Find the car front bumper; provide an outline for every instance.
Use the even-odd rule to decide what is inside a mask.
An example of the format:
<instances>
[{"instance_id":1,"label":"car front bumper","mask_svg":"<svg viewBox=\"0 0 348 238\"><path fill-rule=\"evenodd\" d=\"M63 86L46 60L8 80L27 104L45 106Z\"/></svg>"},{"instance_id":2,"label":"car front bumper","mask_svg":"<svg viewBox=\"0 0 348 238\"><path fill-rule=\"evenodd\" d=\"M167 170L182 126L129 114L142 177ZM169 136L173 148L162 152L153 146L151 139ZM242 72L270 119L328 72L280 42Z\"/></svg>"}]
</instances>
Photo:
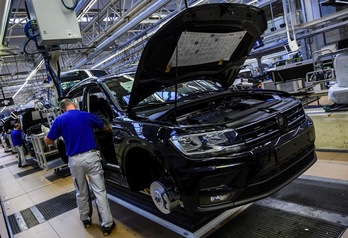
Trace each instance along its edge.
<instances>
[{"instance_id":1,"label":"car front bumper","mask_svg":"<svg viewBox=\"0 0 348 238\"><path fill-rule=\"evenodd\" d=\"M180 171L181 192L181 199L184 205L185 209L195 212L209 212L228 209L246 204L263 198L270 195L288 184L299 176L315 163L316 159L314 142L315 138L313 124L300 127L296 132L297 134L289 139L290 133L282 135L267 146L259 146L252 148L247 152L231 158L222 158L218 164L216 160L213 162L198 162L189 168ZM283 137L284 141L279 143ZM279 145L274 146L278 141Z\"/></svg>"}]
</instances>

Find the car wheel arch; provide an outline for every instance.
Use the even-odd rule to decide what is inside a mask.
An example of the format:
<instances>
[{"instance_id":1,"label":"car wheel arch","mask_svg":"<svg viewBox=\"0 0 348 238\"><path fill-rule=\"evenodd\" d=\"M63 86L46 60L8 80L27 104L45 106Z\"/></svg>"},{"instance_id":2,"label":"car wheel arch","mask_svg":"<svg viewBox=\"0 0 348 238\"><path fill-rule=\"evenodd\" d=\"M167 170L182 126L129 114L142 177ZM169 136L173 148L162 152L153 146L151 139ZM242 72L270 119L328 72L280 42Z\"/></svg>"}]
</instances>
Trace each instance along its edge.
<instances>
[{"instance_id":1,"label":"car wheel arch","mask_svg":"<svg viewBox=\"0 0 348 238\"><path fill-rule=\"evenodd\" d=\"M162 176L169 177L169 175L166 170L157 152L156 152L147 145L141 145L137 144L137 146L133 145L132 147L127 149L124 154L122 161L123 167L122 165L123 172L127 180L128 185L131 190L136 191L144 190L149 188L151 183L155 180L160 180Z\"/></svg>"}]
</instances>

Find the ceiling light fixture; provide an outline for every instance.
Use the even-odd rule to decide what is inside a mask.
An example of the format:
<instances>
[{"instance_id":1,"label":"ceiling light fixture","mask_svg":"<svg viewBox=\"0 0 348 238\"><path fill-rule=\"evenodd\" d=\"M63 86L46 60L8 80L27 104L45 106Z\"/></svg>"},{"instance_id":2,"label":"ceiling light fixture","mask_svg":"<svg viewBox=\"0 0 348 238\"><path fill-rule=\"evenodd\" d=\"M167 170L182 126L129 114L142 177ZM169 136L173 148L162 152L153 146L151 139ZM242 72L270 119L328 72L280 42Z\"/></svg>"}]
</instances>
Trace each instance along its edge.
<instances>
[{"instance_id":1,"label":"ceiling light fixture","mask_svg":"<svg viewBox=\"0 0 348 238\"><path fill-rule=\"evenodd\" d=\"M12 97L13 100L24 87L25 86L26 86L29 81L37 72L42 66L44 62L44 60L42 59L32 72L29 74L27 78L26 78L24 83ZM5 106L5 108L4 106L0 112L2 112L8 107Z\"/></svg>"},{"instance_id":2,"label":"ceiling light fixture","mask_svg":"<svg viewBox=\"0 0 348 238\"><path fill-rule=\"evenodd\" d=\"M251 1L245 4L249 5L252 5L256 3L256 5L258 1L256 0L252 0L254 1Z\"/></svg>"},{"instance_id":3,"label":"ceiling light fixture","mask_svg":"<svg viewBox=\"0 0 348 238\"><path fill-rule=\"evenodd\" d=\"M13 96L12 98L14 99L23 88L23 87L27 85L28 81L31 80L31 79L37 72L41 67L43 65L44 61L45 60L41 60L39 64L36 67L28 76L25 81L25 82Z\"/></svg>"},{"instance_id":4,"label":"ceiling light fixture","mask_svg":"<svg viewBox=\"0 0 348 238\"><path fill-rule=\"evenodd\" d=\"M200 4L205 0L200 0L192 4L191 5L190 7L192 7Z\"/></svg>"},{"instance_id":5,"label":"ceiling light fixture","mask_svg":"<svg viewBox=\"0 0 348 238\"><path fill-rule=\"evenodd\" d=\"M139 43L145 40L144 39L143 37L141 38L136 40L131 44L123 48L122 50L118 51L107 58L103 60L97 64L92 67L92 69L94 69L98 67L104 63L119 55L133 47ZM148 38L153 35L156 31L155 31L148 33L145 38Z\"/></svg>"}]
</instances>

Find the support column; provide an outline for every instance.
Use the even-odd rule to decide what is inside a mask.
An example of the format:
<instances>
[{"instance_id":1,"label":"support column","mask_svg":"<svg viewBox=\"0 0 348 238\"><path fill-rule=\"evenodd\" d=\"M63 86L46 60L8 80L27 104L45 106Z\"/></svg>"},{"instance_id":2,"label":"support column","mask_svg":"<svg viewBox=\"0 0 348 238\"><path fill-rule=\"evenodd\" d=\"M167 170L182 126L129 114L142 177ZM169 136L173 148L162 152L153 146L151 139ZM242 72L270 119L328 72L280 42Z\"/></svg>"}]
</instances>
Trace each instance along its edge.
<instances>
[{"instance_id":1,"label":"support column","mask_svg":"<svg viewBox=\"0 0 348 238\"><path fill-rule=\"evenodd\" d=\"M319 4L320 4L318 0L312 0L310 1L303 1L304 9L304 13L306 17L307 22L309 22L317 19L321 17L320 9ZM309 46L311 53L315 51L320 50L324 45L325 47L325 43L323 35L320 34L310 38L307 42L309 45Z\"/></svg>"}]
</instances>

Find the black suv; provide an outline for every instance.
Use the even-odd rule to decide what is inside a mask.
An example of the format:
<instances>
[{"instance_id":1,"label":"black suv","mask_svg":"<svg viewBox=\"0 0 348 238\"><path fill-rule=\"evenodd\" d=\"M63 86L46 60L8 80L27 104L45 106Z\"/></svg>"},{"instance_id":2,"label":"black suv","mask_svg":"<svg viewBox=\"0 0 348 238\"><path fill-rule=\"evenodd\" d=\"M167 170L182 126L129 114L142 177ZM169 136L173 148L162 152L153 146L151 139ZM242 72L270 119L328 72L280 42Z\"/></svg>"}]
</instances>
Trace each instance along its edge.
<instances>
[{"instance_id":1,"label":"black suv","mask_svg":"<svg viewBox=\"0 0 348 238\"><path fill-rule=\"evenodd\" d=\"M186 9L158 30L146 44L136 72L132 75L118 75L87 79L74 86L67 95L76 102L80 110L85 110L97 114L112 126L113 132L107 135L96 133L103 156L106 184L111 191L113 186L126 187L133 191L144 193L148 192L158 209L164 213L169 213L177 207L182 207L191 214L210 213L231 208L255 201L271 194L283 187L307 170L316 160L314 149L315 133L312 121L306 116L300 101L285 92L265 90L233 91L230 87L255 42L266 28L266 19L263 11L255 7L244 5L223 3L202 5Z\"/></svg>"}]
</instances>

